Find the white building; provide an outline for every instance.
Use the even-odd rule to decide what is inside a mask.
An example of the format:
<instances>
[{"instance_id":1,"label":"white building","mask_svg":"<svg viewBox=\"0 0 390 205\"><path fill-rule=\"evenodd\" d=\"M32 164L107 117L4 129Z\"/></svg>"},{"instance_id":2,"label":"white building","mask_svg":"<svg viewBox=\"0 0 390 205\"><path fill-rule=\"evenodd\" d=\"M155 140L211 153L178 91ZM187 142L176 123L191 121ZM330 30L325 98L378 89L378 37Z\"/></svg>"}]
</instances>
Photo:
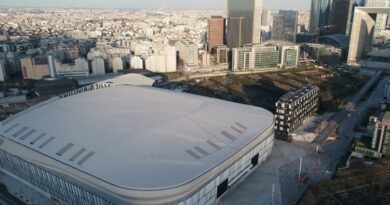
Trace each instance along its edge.
<instances>
[{"instance_id":1,"label":"white building","mask_svg":"<svg viewBox=\"0 0 390 205\"><path fill-rule=\"evenodd\" d=\"M96 58L96 59L92 61L92 73L95 75L104 75L105 73L105 64L103 59L101 58Z\"/></svg>"},{"instance_id":2,"label":"white building","mask_svg":"<svg viewBox=\"0 0 390 205\"><path fill-rule=\"evenodd\" d=\"M153 54L145 59L145 69L154 72L163 73L172 72L176 72L177 70L177 66L176 51L175 47L170 46L166 46L163 48L154 50L155 54Z\"/></svg>"},{"instance_id":3,"label":"white building","mask_svg":"<svg viewBox=\"0 0 390 205\"><path fill-rule=\"evenodd\" d=\"M76 59L74 64L61 64L60 62L56 61L55 64L57 74L60 75L68 77L74 77L85 76L89 76L89 68L88 61L85 59L80 58Z\"/></svg>"},{"instance_id":4,"label":"white building","mask_svg":"<svg viewBox=\"0 0 390 205\"><path fill-rule=\"evenodd\" d=\"M130 61L130 65L131 69L144 69L144 65L143 60L141 57L137 56L131 56Z\"/></svg>"},{"instance_id":5,"label":"white building","mask_svg":"<svg viewBox=\"0 0 390 205\"><path fill-rule=\"evenodd\" d=\"M114 73L118 73L118 71L122 71L123 69L123 63L122 58L118 57L114 57L112 60L112 65L113 71Z\"/></svg>"},{"instance_id":6,"label":"white building","mask_svg":"<svg viewBox=\"0 0 390 205\"><path fill-rule=\"evenodd\" d=\"M241 179L246 176L269 157L274 143L274 118L273 114L261 108L233 103L225 101L145 86L143 87L105 83L100 83L50 100L3 121L0 126L0 174L14 178L14 182L5 184L10 191L19 183L29 184L32 192L18 192L25 199L33 192L43 193L58 204L92 204L96 205L155 204L214 204Z\"/></svg>"}]
</instances>

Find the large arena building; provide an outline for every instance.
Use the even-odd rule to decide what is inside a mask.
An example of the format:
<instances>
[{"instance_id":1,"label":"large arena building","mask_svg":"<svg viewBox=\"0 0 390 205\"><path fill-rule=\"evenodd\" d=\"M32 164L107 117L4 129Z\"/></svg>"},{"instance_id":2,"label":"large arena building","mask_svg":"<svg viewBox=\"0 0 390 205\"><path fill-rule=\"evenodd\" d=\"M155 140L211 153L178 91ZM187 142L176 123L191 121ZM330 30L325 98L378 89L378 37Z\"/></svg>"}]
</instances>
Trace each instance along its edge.
<instances>
[{"instance_id":1,"label":"large arena building","mask_svg":"<svg viewBox=\"0 0 390 205\"><path fill-rule=\"evenodd\" d=\"M21 181L60 204L92 204L96 205L121 204L214 204L240 179L264 161L270 155L274 142L274 118L272 113L260 108L177 92L144 86L116 85L101 83L57 97L29 109L2 122L0 130L0 168L2 172Z\"/></svg>"}]
</instances>

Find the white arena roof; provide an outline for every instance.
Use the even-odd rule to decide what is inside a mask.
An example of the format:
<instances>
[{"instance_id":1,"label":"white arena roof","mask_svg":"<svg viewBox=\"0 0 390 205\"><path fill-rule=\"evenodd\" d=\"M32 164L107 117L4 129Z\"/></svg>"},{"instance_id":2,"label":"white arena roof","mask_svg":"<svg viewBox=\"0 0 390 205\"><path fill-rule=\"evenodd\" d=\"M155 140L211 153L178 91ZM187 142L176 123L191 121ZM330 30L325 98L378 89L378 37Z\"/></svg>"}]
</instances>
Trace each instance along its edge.
<instances>
[{"instance_id":1,"label":"white arena roof","mask_svg":"<svg viewBox=\"0 0 390 205\"><path fill-rule=\"evenodd\" d=\"M122 85L94 90L63 98L56 98L18 114L3 122L0 132L4 137L55 160L121 188L140 190L157 190L175 187L186 184L203 175L238 152L261 134L273 126L273 114L261 108L233 103L214 99L149 87Z\"/></svg>"}]
</instances>

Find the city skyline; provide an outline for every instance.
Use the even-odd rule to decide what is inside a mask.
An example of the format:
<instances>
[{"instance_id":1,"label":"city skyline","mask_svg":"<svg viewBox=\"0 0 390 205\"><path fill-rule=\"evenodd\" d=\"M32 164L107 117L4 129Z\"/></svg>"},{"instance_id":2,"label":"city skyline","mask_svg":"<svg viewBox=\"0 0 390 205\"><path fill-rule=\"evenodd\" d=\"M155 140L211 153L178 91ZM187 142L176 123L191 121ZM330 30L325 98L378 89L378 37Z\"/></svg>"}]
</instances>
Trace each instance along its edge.
<instances>
[{"instance_id":1,"label":"city skyline","mask_svg":"<svg viewBox=\"0 0 390 205\"><path fill-rule=\"evenodd\" d=\"M103 0L81 1L71 0L67 1L51 0L43 0L39 1L33 0L18 0L17 2L12 0L4 0L0 5L0 7L18 7L45 8L98 8L96 9L108 8L139 9L211 9L227 9L227 0L213 0L215 1L201 0L194 1L186 0L162 0L158 1L152 0L116 0L110 1L110 5L107 5L107 2ZM269 9L310 9L310 0L298 0L294 1L274 0L275 1L268 0L264 0L264 8Z\"/></svg>"}]
</instances>

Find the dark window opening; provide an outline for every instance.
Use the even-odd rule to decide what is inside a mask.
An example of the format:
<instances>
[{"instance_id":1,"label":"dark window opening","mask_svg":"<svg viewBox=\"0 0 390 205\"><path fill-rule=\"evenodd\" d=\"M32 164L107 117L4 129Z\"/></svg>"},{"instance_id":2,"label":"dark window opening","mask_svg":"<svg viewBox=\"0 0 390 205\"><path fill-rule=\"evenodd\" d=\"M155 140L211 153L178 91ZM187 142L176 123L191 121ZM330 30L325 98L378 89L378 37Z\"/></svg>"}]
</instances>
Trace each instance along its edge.
<instances>
[{"instance_id":1,"label":"dark window opening","mask_svg":"<svg viewBox=\"0 0 390 205\"><path fill-rule=\"evenodd\" d=\"M256 154L251 160L251 162L254 168L258 163L259 159L259 154Z\"/></svg>"},{"instance_id":2,"label":"dark window opening","mask_svg":"<svg viewBox=\"0 0 390 205\"><path fill-rule=\"evenodd\" d=\"M217 198L220 198L228 189L228 179L227 179L219 185L217 189Z\"/></svg>"}]
</instances>

